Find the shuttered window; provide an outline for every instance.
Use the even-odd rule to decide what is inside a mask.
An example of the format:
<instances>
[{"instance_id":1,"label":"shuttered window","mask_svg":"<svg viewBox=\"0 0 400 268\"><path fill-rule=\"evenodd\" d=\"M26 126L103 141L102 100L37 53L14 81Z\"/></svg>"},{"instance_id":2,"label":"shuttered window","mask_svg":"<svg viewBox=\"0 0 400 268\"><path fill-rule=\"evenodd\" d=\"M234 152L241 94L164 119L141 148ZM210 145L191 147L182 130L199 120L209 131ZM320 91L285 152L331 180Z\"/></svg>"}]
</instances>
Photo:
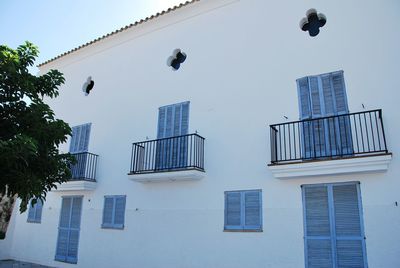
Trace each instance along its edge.
<instances>
[{"instance_id":1,"label":"shuttered window","mask_svg":"<svg viewBox=\"0 0 400 268\"><path fill-rule=\"evenodd\" d=\"M68 196L62 198L62 202L59 225L58 232L58 238L57 243L55 260L60 261L71 263L77 263L78 257L78 250L80 230L80 226L82 206L82 202L83 198L80 196Z\"/></svg>"},{"instance_id":2,"label":"shuttered window","mask_svg":"<svg viewBox=\"0 0 400 268\"><path fill-rule=\"evenodd\" d=\"M325 267L330 268L335 267L343 267L362 268L367 267L365 252L365 243L363 227L361 201L359 183L350 183L327 184L305 185L302 186L303 199L305 243L306 261L306 267L311 268L316 268Z\"/></svg>"},{"instance_id":3,"label":"shuttered window","mask_svg":"<svg viewBox=\"0 0 400 268\"><path fill-rule=\"evenodd\" d=\"M340 155L348 155L353 153L353 146L350 122L350 118L344 115L349 114L344 80L343 71L329 73L313 76L304 77L297 80L300 120L305 121L301 123L302 148L302 154L303 158L309 158ZM317 120L319 118L333 116L337 116L342 115L339 117L333 117ZM309 119L315 119L310 121Z\"/></svg>"},{"instance_id":4,"label":"shuttered window","mask_svg":"<svg viewBox=\"0 0 400 268\"><path fill-rule=\"evenodd\" d=\"M125 210L126 202L126 196L105 196L104 203L102 228L106 228L123 229L124 227Z\"/></svg>"},{"instance_id":5,"label":"shuttered window","mask_svg":"<svg viewBox=\"0 0 400 268\"><path fill-rule=\"evenodd\" d=\"M245 231L247 230L262 231L262 209L261 190L249 190L247 191L229 191L225 192L225 217L224 230L228 230Z\"/></svg>"},{"instance_id":6,"label":"shuttered window","mask_svg":"<svg viewBox=\"0 0 400 268\"><path fill-rule=\"evenodd\" d=\"M27 221L33 223L41 223L41 220L43 203L41 200L37 200L37 201L32 207L32 200L29 205L28 216Z\"/></svg>"},{"instance_id":7,"label":"shuttered window","mask_svg":"<svg viewBox=\"0 0 400 268\"><path fill-rule=\"evenodd\" d=\"M165 106L159 108L157 139L156 159L155 168L159 170L168 169L173 169L186 167L188 158L188 136L183 136L188 134L189 122L189 101Z\"/></svg>"},{"instance_id":8,"label":"shuttered window","mask_svg":"<svg viewBox=\"0 0 400 268\"><path fill-rule=\"evenodd\" d=\"M87 124L80 125L72 127L72 135L70 143L70 147L69 152L72 153L78 153L87 152L88 150L89 141L91 128L91 123L87 123Z\"/></svg>"}]
</instances>

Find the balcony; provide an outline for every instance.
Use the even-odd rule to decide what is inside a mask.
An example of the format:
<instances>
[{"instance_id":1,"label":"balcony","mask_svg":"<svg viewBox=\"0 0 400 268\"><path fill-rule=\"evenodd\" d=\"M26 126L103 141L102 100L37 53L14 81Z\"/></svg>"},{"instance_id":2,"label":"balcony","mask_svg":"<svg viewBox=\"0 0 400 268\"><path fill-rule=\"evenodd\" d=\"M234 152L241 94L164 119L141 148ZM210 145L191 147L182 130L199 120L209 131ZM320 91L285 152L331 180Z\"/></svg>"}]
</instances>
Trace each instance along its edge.
<instances>
[{"instance_id":1,"label":"balcony","mask_svg":"<svg viewBox=\"0 0 400 268\"><path fill-rule=\"evenodd\" d=\"M268 167L277 178L285 178L324 175L386 171L392 156L388 151L382 117L382 110L371 110L362 112L345 114L271 125L270 126L271 162Z\"/></svg>"},{"instance_id":2,"label":"balcony","mask_svg":"<svg viewBox=\"0 0 400 268\"><path fill-rule=\"evenodd\" d=\"M196 134L189 134L187 135L177 136L173 137L133 143L132 149L131 166L129 175L130 179L139 182L175 181L184 180L198 180L204 177L204 138Z\"/></svg>"},{"instance_id":3,"label":"balcony","mask_svg":"<svg viewBox=\"0 0 400 268\"><path fill-rule=\"evenodd\" d=\"M83 152L81 153L77 153L71 154L76 158L76 163L71 168L71 172L72 176L70 180L64 183L58 185L56 190L53 189L53 191L90 191L96 189L96 171L98 155L87 152Z\"/></svg>"}]
</instances>

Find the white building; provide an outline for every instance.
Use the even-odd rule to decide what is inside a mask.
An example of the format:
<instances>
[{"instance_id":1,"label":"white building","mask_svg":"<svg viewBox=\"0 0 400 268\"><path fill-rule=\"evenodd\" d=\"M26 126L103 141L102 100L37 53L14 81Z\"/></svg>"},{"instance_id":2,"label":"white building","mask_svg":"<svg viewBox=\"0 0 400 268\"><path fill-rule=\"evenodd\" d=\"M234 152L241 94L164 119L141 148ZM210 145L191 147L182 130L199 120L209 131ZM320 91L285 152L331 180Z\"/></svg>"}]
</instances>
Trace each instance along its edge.
<instances>
[{"instance_id":1,"label":"white building","mask_svg":"<svg viewBox=\"0 0 400 268\"><path fill-rule=\"evenodd\" d=\"M40 65L41 73L58 68L67 79L59 97L50 103L56 115L74 126L74 139L61 149L80 154L79 166L73 168L74 179L49 194L43 206L22 214L14 209L6 239L0 242L0 256L59 267L233 267L351 267L400 268L400 183L399 176L400 130L398 106L399 96L398 79L400 67L400 4L396 1L311 1L204 0L192 2L134 24L63 54ZM310 31L302 31L298 24L312 7L325 16L308 13ZM325 19L326 23L315 38L314 26ZM178 71L169 65L176 66L186 56ZM82 91L92 88L88 95Z\"/></svg>"}]
</instances>

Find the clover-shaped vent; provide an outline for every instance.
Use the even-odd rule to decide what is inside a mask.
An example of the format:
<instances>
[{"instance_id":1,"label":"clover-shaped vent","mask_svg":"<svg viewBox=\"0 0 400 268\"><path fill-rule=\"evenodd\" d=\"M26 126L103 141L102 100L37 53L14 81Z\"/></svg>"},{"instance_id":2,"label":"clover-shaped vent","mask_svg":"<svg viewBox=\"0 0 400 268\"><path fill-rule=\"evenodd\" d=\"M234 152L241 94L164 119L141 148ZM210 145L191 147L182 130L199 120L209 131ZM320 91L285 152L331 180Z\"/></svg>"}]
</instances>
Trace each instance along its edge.
<instances>
[{"instance_id":1,"label":"clover-shaped vent","mask_svg":"<svg viewBox=\"0 0 400 268\"><path fill-rule=\"evenodd\" d=\"M171 67L172 67L173 70L177 70L179 69L181 64L186 60L187 55L179 49L175 49L173 52L173 55L168 58L167 65Z\"/></svg>"},{"instance_id":2,"label":"clover-shaped vent","mask_svg":"<svg viewBox=\"0 0 400 268\"><path fill-rule=\"evenodd\" d=\"M85 96L88 96L91 90L93 89L94 85L94 81L93 81L91 76L90 75L87 79L87 80L83 85L82 89L85 94Z\"/></svg>"},{"instance_id":3,"label":"clover-shaped vent","mask_svg":"<svg viewBox=\"0 0 400 268\"><path fill-rule=\"evenodd\" d=\"M300 28L304 31L308 31L310 36L314 37L318 35L320 31L319 27L320 28L323 27L326 23L326 17L325 15L321 13L317 13L317 9L311 9L306 12L306 17L304 18L300 21Z\"/></svg>"}]
</instances>

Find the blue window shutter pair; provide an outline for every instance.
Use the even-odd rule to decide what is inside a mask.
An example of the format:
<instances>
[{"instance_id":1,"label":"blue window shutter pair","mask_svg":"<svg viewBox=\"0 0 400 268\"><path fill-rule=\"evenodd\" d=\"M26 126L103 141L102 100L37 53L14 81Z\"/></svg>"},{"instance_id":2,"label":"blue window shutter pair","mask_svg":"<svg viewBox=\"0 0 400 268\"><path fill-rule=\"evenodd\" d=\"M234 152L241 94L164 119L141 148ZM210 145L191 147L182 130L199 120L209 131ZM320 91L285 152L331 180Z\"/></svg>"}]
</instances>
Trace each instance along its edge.
<instances>
[{"instance_id":1,"label":"blue window shutter pair","mask_svg":"<svg viewBox=\"0 0 400 268\"><path fill-rule=\"evenodd\" d=\"M347 154L348 155L353 153L353 148L352 139L350 118L346 116L324 119L308 121L303 121L309 119L317 119L323 117L339 115L344 115L349 113L345 86L344 80L343 71L336 72L312 76L304 77L297 80L299 106L301 125L302 147L302 154L303 158L309 158Z\"/></svg>"},{"instance_id":2,"label":"blue window shutter pair","mask_svg":"<svg viewBox=\"0 0 400 268\"><path fill-rule=\"evenodd\" d=\"M72 153L76 153L87 152L88 150L89 141L91 128L91 123L81 125L72 127L72 137L71 139L69 152Z\"/></svg>"},{"instance_id":3,"label":"blue window shutter pair","mask_svg":"<svg viewBox=\"0 0 400 268\"><path fill-rule=\"evenodd\" d=\"M262 209L261 190L251 190L249 191L231 191L225 192L225 219L224 230L262 230Z\"/></svg>"},{"instance_id":4,"label":"blue window shutter pair","mask_svg":"<svg viewBox=\"0 0 400 268\"><path fill-rule=\"evenodd\" d=\"M70 196L68 197L62 197L62 203L60 217L57 243L55 260L60 261L71 263L77 263L78 249L79 242L80 226L82 206L83 197L79 196Z\"/></svg>"},{"instance_id":5,"label":"blue window shutter pair","mask_svg":"<svg viewBox=\"0 0 400 268\"><path fill-rule=\"evenodd\" d=\"M362 220L362 213L360 191L358 183L342 183L338 184L302 185L303 200L306 264L307 268L332 267L367 267L365 252L365 244Z\"/></svg>"},{"instance_id":6,"label":"blue window shutter pair","mask_svg":"<svg viewBox=\"0 0 400 268\"><path fill-rule=\"evenodd\" d=\"M159 108L157 139L159 139L184 135L188 134L189 114L189 106L190 102L186 101L188 102L184 102L171 105L164 106Z\"/></svg>"},{"instance_id":7,"label":"blue window shutter pair","mask_svg":"<svg viewBox=\"0 0 400 268\"><path fill-rule=\"evenodd\" d=\"M29 204L28 217L27 221L30 222L36 223L40 223L42 214L43 203L39 198L36 203L32 206L32 203Z\"/></svg>"},{"instance_id":8,"label":"blue window shutter pair","mask_svg":"<svg viewBox=\"0 0 400 268\"><path fill-rule=\"evenodd\" d=\"M158 170L178 168L187 166L188 152L188 136L179 137L180 136L188 134L189 124L189 101L171 105L165 106L159 108L157 139L161 139L157 143L155 168ZM178 137L172 139L164 139L167 138L171 138L173 137Z\"/></svg>"},{"instance_id":9,"label":"blue window shutter pair","mask_svg":"<svg viewBox=\"0 0 400 268\"><path fill-rule=\"evenodd\" d=\"M105 196L104 203L102 228L108 228L123 229L124 227L125 210L126 202L126 196Z\"/></svg>"}]
</instances>

